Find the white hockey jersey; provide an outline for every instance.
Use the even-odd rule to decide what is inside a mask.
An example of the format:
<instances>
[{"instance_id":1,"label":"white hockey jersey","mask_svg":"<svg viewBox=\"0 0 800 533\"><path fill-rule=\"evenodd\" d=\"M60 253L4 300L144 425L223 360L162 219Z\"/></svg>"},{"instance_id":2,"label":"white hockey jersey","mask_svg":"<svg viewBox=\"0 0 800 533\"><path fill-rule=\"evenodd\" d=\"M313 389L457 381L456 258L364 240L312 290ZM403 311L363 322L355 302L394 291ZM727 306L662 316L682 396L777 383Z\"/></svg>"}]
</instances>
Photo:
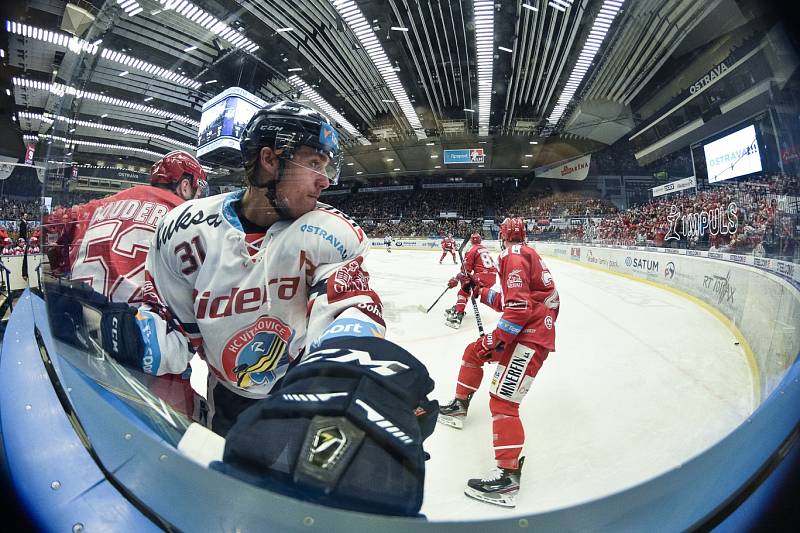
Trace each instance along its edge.
<instances>
[{"instance_id":1,"label":"white hockey jersey","mask_svg":"<svg viewBox=\"0 0 800 533\"><path fill-rule=\"evenodd\" d=\"M320 341L342 335L385 336L381 299L369 288L369 275L360 266L370 245L361 228L353 220L329 205L318 203L316 209L295 220L279 221L269 228L263 238L247 244L253 237L245 233L233 205L242 198L243 190L188 202L170 211L160 223L148 255L145 288L147 306L141 307L140 322L145 340L145 371L153 374L178 373L184 370L196 348L219 380L229 388L248 398L264 398L277 380L285 374L290 363Z\"/></svg>"}]
</instances>

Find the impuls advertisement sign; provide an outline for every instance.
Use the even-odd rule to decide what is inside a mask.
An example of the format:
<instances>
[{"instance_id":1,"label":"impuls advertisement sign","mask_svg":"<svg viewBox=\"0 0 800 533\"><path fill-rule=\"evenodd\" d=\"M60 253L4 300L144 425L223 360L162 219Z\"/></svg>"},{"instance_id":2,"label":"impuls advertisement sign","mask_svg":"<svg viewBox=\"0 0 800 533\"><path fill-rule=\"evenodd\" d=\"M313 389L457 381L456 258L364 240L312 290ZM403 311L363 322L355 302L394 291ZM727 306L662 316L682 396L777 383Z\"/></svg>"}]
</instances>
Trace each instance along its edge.
<instances>
[{"instance_id":1,"label":"impuls advertisement sign","mask_svg":"<svg viewBox=\"0 0 800 533\"><path fill-rule=\"evenodd\" d=\"M709 210L704 210L698 213L681 214L680 206L675 205L671 206L670 212L667 217L670 228L664 240L679 240L683 238L701 237L707 230L710 235L722 235L736 233L738 227L737 208L736 203L732 202L726 207L719 207Z\"/></svg>"}]
</instances>

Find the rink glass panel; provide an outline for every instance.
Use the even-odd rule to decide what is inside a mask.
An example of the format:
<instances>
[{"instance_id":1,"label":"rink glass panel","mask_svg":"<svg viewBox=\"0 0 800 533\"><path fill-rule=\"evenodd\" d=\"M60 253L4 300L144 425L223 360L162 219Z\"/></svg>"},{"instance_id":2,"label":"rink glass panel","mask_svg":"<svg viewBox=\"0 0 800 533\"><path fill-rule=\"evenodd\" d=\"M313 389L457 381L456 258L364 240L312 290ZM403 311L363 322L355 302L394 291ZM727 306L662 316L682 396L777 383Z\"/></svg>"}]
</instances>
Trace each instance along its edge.
<instances>
[{"instance_id":1,"label":"rink glass panel","mask_svg":"<svg viewBox=\"0 0 800 533\"><path fill-rule=\"evenodd\" d=\"M185 508L176 508L166 499L161 502L148 498L146 492L173 479L182 488L218 486L226 489L220 500L238 512L251 515L244 522L256 523L267 495L261 490L230 479L220 480L221 474L206 470L179 458L165 466L160 457L164 446L170 458L177 457L175 447L190 423L187 417L177 412L153 392L153 378L120 365L107 356L97 342L97 316L87 309L78 316L50 315L74 326L81 345L54 342L55 350L50 353L58 378L86 432L89 443L94 444L100 461L119 465L115 440L121 435L134 435L142 443L134 453L145 467L134 475L123 470L117 474L119 481L169 521L172 513L184 512ZM44 135L37 143L37 159L44 168L43 196L52 199L52 213L42 216L42 267L38 273L29 275L31 280L40 280L47 300L49 291L60 292L73 284L63 262L69 255L69 250L60 250L60 262L51 262L52 249L65 246L58 240L64 224L87 224L86 212L72 210L67 219L60 218L68 208L85 203L92 198L109 195L129 185L128 181L144 178L156 157L143 152L131 156L129 151L109 147L106 156L98 156L96 163L112 168L119 178L84 176L79 166L76 177L70 163L82 147L61 139L79 138L68 121L56 120L40 129ZM760 121L764 127L780 129L780 138L773 136L769 157L775 161L800 145L800 136L792 123L796 117L797 101L789 94L781 93L783 103ZM103 104L70 94L48 96L45 106L53 114L78 120L97 121L106 111ZM94 55L84 51L80 53L67 52L58 70L56 81L72 87L81 88L99 67ZM113 46L115 34L120 31L117 24L124 15L113 2L106 2L96 13L95 21L83 38L89 44L103 38L103 46ZM687 109L665 121L662 132L655 128L656 138L667 134L699 117ZM773 318L785 325L782 303L772 308L762 295L751 295L766 319ZM796 202L794 214L789 211L769 230L777 241L784 227L797 234ZM276 496L277 505L269 507L275 514L263 517L264 521L280 520L281 507L302 516L306 509ZM176 147L155 142L155 149L131 136L130 146L164 153ZM782 169L797 175L799 161L788 156L781 160ZM797 321L786 324L785 336L797 335ZM102 130L78 130L86 133L102 143ZM127 54L147 60L146 51L138 52L134 46ZM220 520L222 526L237 526L237 521L229 516ZM103 87L89 82L85 90L100 92ZM348 520L342 513L326 515L333 520ZM143 95L130 94L130 100L139 103ZM146 93L149 81L143 77L142 94ZM796 353L785 353L786 361L794 360ZM149 1L146 8L153 11L158 4ZM158 98L144 105L159 106ZM118 106L115 111L136 114ZM36 321L47 320L46 316L36 316ZM107 123L114 125L113 112ZM168 99L168 94L162 91L160 98ZM116 69L109 77L119 75ZM143 482L137 476L149 478ZM202 44L211 45L211 39Z\"/></svg>"}]
</instances>

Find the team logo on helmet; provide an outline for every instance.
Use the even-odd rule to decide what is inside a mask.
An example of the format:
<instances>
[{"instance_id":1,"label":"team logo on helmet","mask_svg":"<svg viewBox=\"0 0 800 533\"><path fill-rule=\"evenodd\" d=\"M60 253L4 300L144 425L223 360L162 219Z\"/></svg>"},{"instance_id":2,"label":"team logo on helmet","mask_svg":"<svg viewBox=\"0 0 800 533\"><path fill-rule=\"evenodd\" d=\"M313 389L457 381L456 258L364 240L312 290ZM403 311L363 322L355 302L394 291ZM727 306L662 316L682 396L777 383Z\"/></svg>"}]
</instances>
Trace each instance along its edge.
<instances>
[{"instance_id":1,"label":"team logo on helmet","mask_svg":"<svg viewBox=\"0 0 800 533\"><path fill-rule=\"evenodd\" d=\"M339 145L338 134L334 128L329 124L323 122L320 126L320 132L319 141L321 145L331 150L339 150Z\"/></svg>"},{"instance_id":2,"label":"team logo on helmet","mask_svg":"<svg viewBox=\"0 0 800 533\"><path fill-rule=\"evenodd\" d=\"M266 316L261 316L252 324L237 332L227 340L222 351L222 365L227 378L236 382L238 387L247 388L275 381L283 374L277 372L288 364L290 359L286 349L293 337L295 331L277 318Z\"/></svg>"}]
</instances>

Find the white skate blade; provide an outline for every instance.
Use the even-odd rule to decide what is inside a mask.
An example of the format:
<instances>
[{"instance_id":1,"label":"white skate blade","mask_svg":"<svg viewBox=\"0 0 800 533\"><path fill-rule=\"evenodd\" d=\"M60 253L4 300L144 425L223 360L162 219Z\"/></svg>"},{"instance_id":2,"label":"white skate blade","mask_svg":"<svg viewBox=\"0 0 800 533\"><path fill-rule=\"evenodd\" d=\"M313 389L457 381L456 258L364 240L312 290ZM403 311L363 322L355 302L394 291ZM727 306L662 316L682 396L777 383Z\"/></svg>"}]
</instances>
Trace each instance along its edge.
<instances>
[{"instance_id":1,"label":"white skate blade","mask_svg":"<svg viewBox=\"0 0 800 533\"><path fill-rule=\"evenodd\" d=\"M456 429L463 429L463 417L453 417L439 414L437 418L437 422L447 426L452 427Z\"/></svg>"},{"instance_id":2,"label":"white skate blade","mask_svg":"<svg viewBox=\"0 0 800 533\"><path fill-rule=\"evenodd\" d=\"M446 320L445 325L454 329L459 329L461 325L460 323L455 323L447 321Z\"/></svg>"},{"instance_id":3,"label":"white skate blade","mask_svg":"<svg viewBox=\"0 0 800 533\"><path fill-rule=\"evenodd\" d=\"M504 507L511 508L515 507L515 495L511 494L485 493L475 490L468 486L463 493L467 496L480 501Z\"/></svg>"}]
</instances>

